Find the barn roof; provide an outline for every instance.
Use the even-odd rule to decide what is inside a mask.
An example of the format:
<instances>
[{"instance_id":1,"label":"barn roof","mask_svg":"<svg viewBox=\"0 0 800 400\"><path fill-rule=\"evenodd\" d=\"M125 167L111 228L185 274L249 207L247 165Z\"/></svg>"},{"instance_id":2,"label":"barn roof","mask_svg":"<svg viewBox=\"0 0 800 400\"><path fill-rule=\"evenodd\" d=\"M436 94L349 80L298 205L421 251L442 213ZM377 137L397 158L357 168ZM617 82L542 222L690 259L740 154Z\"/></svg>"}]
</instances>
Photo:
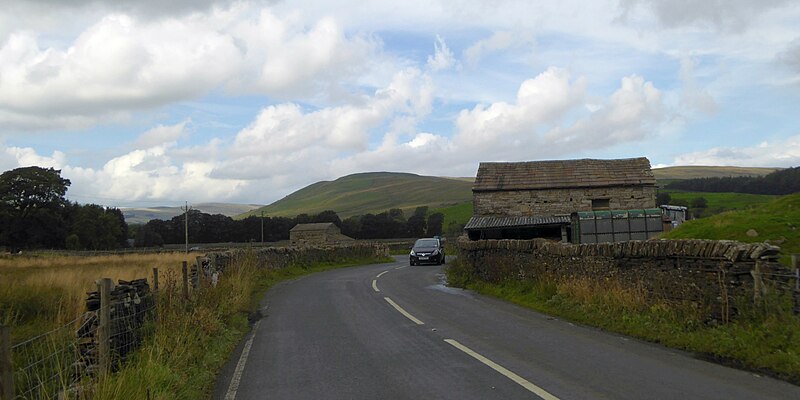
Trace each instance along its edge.
<instances>
[{"instance_id":1,"label":"barn roof","mask_svg":"<svg viewBox=\"0 0 800 400\"><path fill-rule=\"evenodd\" d=\"M334 224L330 222L326 223L315 223L297 224L289 231L293 232L304 231L309 231L326 230Z\"/></svg>"},{"instance_id":2,"label":"barn roof","mask_svg":"<svg viewBox=\"0 0 800 400\"><path fill-rule=\"evenodd\" d=\"M481 162L472 191L479 191L527 190L546 189L643 185L654 186L656 181L647 158L641 158L603 160L595 159L561 160L521 162Z\"/></svg>"},{"instance_id":3,"label":"barn roof","mask_svg":"<svg viewBox=\"0 0 800 400\"><path fill-rule=\"evenodd\" d=\"M515 217L505 216L501 217L483 216L472 216L463 229L467 230L501 228L518 228L568 224L572 221L569 216L531 216Z\"/></svg>"}]
</instances>

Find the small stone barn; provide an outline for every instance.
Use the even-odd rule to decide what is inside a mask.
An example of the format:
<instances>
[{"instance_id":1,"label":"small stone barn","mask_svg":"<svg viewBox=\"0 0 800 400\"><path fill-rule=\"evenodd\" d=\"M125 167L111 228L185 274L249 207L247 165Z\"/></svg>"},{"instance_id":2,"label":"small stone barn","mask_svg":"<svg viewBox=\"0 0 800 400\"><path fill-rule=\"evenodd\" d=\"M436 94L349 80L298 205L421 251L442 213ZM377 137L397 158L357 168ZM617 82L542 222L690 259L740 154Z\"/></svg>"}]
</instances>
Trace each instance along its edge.
<instances>
[{"instance_id":1,"label":"small stone barn","mask_svg":"<svg viewBox=\"0 0 800 400\"><path fill-rule=\"evenodd\" d=\"M589 159L521 162L485 162L480 164L473 189L473 216L464 228L472 240L484 238L499 239L503 238L528 239L539 237L568 240L571 213L585 211L646 209L655 207L656 181L647 158L605 160Z\"/></svg>"},{"instance_id":2,"label":"small stone barn","mask_svg":"<svg viewBox=\"0 0 800 400\"><path fill-rule=\"evenodd\" d=\"M352 241L353 239L342 234L339 228L333 223L308 223L306 224L298 224L290 230L290 241L292 245L305 244L330 244L347 241Z\"/></svg>"}]
</instances>

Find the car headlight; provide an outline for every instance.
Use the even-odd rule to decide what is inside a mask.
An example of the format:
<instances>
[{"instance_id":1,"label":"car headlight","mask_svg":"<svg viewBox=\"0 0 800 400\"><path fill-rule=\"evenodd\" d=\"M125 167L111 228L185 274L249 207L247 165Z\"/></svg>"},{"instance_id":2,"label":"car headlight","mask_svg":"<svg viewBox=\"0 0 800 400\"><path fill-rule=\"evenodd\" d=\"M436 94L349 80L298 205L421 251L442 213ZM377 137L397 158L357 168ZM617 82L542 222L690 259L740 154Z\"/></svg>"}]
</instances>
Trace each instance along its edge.
<instances>
[{"instance_id":1,"label":"car headlight","mask_svg":"<svg viewBox=\"0 0 800 400\"><path fill-rule=\"evenodd\" d=\"M432 255L435 255L439 254L439 250L438 249L434 249L436 250L433 250Z\"/></svg>"},{"instance_id":2,"label":"car headlight","mask_svg":"<svg viewBox=\"0 0 800 400\"><path fill-rule=\"evenodd\" d=\"M414 250L411 250L410 255L412 256L416 256L416 252L415 254Z\"/></svg>"}]
</instances>

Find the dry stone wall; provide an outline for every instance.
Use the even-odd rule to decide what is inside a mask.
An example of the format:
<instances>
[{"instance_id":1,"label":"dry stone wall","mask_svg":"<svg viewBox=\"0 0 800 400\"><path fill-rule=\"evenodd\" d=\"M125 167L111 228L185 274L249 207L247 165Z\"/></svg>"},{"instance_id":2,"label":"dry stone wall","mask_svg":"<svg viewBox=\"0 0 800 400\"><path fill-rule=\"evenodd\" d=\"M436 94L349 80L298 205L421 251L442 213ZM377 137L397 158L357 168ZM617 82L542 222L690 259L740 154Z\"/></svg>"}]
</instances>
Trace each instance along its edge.
<instances>
[{"instance_id":1,"label":"dry stone wall","mask_svg":"<svg viewBox=\"0 0 800 400\"><path fill-rule=\"evenodd\" d=\"M296 264L307 265L322 262L340 262L347 259L389 256L389 250L386 245L377 243L353 243L353 244L329 246L303 246L259 248L251 250L243 249L232 249L227 251L210 253L206 255L210 262L217 270L224 271L225 267L237 259L247 256L250 251L255 259L258 267L265 268L281 269Z\"/></svg>"},{"instance_id":2,"label":"dry stone wall","mask_svg":"<svg viewBox=\"0 0 800 400\"><path fill-rule=\"evenodd\" d=\"M491 240L471 241L462 237L457 243L460 262L464 262L483 280L495 283L511 279L535 279L537 275L544 275L558 279L585 278L600 282L614 279L627 287L645 290L650 300L689 301L709 311L709 318L725 320L736 311L736 299L753 299L754 287L760 292L764 289L760 276L788 276L790 271L777 262L780 248L766 244L747 244L731 241L689 240L662 240L593 244L565 244L542 239L526 240Z\"/></svg>"}]
</instances>

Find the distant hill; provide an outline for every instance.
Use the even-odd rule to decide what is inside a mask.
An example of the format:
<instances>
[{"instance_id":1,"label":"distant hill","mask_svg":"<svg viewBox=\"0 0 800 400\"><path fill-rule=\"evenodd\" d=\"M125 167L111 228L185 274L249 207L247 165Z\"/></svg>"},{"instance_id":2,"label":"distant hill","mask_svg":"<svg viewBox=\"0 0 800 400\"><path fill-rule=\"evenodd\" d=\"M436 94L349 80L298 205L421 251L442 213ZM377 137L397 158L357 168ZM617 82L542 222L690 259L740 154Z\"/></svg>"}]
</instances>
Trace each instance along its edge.
<instances>
[{"instance_id":1,"label":"distant hill","mask_svg":"<svg viewBox=\"0 0 800 400\"><path fill-rule=\"evenodd\" d=\"M168 220L182 213L181 207L154 207L150 208L120 208L128 224L142 224L154 219ZM208 214L221 214L232 217L261 207L261 205L247 204L219 203L200 203L190 205L192 208Z\"/></svg>"},{"instance_id":2,"label":"distant hill","mask_svg":"<svg viewBox=\"0 0 800 400\"><path fill-rule=\"evenodd\" d=\"M403 209L407 215L417 206L427 206L431 209L469 202L472 198L472 180L461 178L448 178L424 176L406 173L380 172L352 174L332 181L323 181L315 183L297 191L267 206L249 211L237 217L243 218L249 215L259 215L262 209L267 216L283 216L292 217L302 213L314 214L327 210L334 210L342 218L370 213L378 213L393 208Z\"/></svg>"},{"instance_id":3,"label":"distant hill","mask_svg":"<svg viewBox=\"0 0 800 400\"><path fill-rule=\"evenodd\" d=\"M750 167L712 166L672 166L674 167L655 168L652 170L657 180L680 180L700 178L725 177L758 176L764 176L782 168Z\"/></svg>"}]
</instances>

